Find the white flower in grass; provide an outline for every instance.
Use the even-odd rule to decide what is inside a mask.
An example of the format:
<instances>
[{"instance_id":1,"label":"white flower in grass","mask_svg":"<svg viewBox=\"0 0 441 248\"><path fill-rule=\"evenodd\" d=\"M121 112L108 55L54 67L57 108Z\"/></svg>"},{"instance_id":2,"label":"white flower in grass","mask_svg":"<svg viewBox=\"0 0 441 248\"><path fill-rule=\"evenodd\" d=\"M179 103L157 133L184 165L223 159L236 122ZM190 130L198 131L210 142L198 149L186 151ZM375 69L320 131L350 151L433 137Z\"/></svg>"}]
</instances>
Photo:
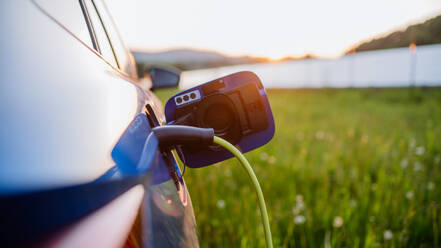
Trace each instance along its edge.
<instances>
[{"instance_id":1,"label":"white flower in grass","mask_svg":"<svg viewBox=\"0 0 441 248\"><path fill-rule=\"evenodd\" d=\"M393 234L391 230L385 230L383 235L385 240L391 240L393 238Z\"/></svg>"},{"instance_id":2,"label":"white flower in grass","mask_svg":"<svg viewBox=\"0 0 441 248\"><path fill-rule=\"evenodd\" d=\"M408 200L412 200L414 197L414 192L413 191L409 191L406 193L406 197Z\"/></svg>"},{"instance_id":3,"label":"white flower in grass","mask_svg":"<svg viewBox=\"0 0 441 248\"><path fill-rule=\"evenodd\" d=\"M260 155L260 159L263 161L266 161L268 158L268 154L266 152L262 152Z\"/></svg>"},{"instance_id":4,"label":"white flower in grass","mask_svg":"<svg viewBox=\"0 0 441 248\"><path fill-rule=\"evenodd\" d=\"M336 228L338 228L342 226L343 224L343 218L339 216L336 216L333 221L333 226Z\"/></svg>"},{"instance_id":5,"label":"white flower in grass","mask_svg":"<svg viewBox=\"0 0 441 248\"><path fill-rule=\"evenodd\" d=\"M301 211L303 211L305 207L304 208L304 203L302 202L297 202L295 206L292 211L294 215L298 215Z\"/></svg>"},{"instance_id":6,"label":"white flower in grass","mask_svg":"<svg viewBox=\"0 0 441 248\"><path fill-rule=\"evenodd\" d=\"M270 164L274 164L276 162L276 158L275 157L271 155L270 157L269 155L268 162Z\"/></svg>"},{"instance_id":7,"label":"white flower in grass","mask_svg":"<svg viewBox=\"0 0 441 248\"><path fill-rule=\"evenodd\" d=\"M417 161L416 163L415 161L414 168L415 173L416 172L421 170L422 166L422 164L421 163Z\"/></svg>"},{"instance_id":8,"label":"white flower in grass","mask_svg":"<svg viewBox=\"0 0 441 248\"><path fill-rule=\"evenodd\" d=\"M439 155L437 155L434 159L434 163L437 164L441 161L441 156Z\"/></svg>"},{"instance_id":9,"label":"white flower in grass","mask_svg":"<svg viewBox=\"0 0 441 248\"><path fill-rule=\"evenodd\" d=\"M408 160L407 159L403 159L400 164L400 166L403 170L404 169L408 166Z\"/></svg>"},{"instance_id":10,"label":"white flower in grass","mask_svg":"<svg viewBox=\"0 0 441 248\"><path fill-rule=\"evenodd\" d=\"M232 176L232 172L230 168L228 167L225 171L225 176L227 177L231 177Z\"/></svg>"},{"instance_id":11,"label":"white flower in grass","mask_svg":"<svg viewBox=\"0 0 441 248\"><path fill-rule=\"evenodd\" d=\"M298 215L301 211L301 210L297 208L297 205L293 207L292 210L293 215Z\"/></svg>"},{"instance_id":12,"label":"white flower in grass","mask_svg":"<svg viewBox=\"0 0 441 248\"><path fill-rule=\"evenodd\" d=\"M431 181L429 183L428 181L427 188L430 192L431 191L435 188L435 184Z\"/></svg>"},{"instance_id":13,"label":"white flower in grass","mask_svg":"<svg viewBox=\"0 0 441 248\"><path fill-rule=\"evenodd\" d=\"M324 139L325 135L326 134L322 131L317 131L315 135L315 136L317 140L321 140Z\"/></svg>"},{"instance_id":14,"label":"white flower in grass","mask_svg":"<svg viewBox=\"0 0 441 248\"><path fill-rule=\"evenodd\" d=\"M223 200L218 200L217 203L218 204L216 204L219 209L223 209L225 206L225 201Z\"/></svg>"},{"instance_id":15,"label":"white flower in grass","mask_svg":"<svg viewBox=\"0 0 441 248\"><path fill-rule=\"evenodd\" d=\"M423 155L425 152L425 148L422 146L418 146L420 147L416 147L415 152L416 155Z\"/></svg>"},{"instance_id":16,"label":"white flower in grass","mask_svg":"<svg viewBox=\"0 0 441 248\"><path fill-rule=\"evenodd\" d=\"M301 211L305 209L305 205L303 201L303 196L301 195L296 195L296 205L294 207L292 211L294 215L298 215Z\"/></svg>"},{"instance_id":17,"label":"white flower in grass","mask_svg":"<svg viewBox=\"0 0 441 248\"><path fill-rule=\"evenodd\" d=\"M367 143L369 139L369 136L367 134L363 134L361 140L362 143Z\"/></svg>"},{"instance_id":18,"label":"white flower in grass","mask_svg":"<svg viewBox=\"0 0 441 248\"><path fill-rule=\"evenodd\" d=\"M354 200L350 200L349 202L349 206L353 208L357 206L357 202Z\"/></svg>"},{"instance_id":19,"label":"white flower in grass","mask_svg":"<svg viewBox=\"0 0 441 248\"><path fill-rule=\"evenodd\" d=\"M303 215L298 215L294 217L294 223L300 225L304 223L305 223L306 219Z\"/></svg>"}]
</instances>

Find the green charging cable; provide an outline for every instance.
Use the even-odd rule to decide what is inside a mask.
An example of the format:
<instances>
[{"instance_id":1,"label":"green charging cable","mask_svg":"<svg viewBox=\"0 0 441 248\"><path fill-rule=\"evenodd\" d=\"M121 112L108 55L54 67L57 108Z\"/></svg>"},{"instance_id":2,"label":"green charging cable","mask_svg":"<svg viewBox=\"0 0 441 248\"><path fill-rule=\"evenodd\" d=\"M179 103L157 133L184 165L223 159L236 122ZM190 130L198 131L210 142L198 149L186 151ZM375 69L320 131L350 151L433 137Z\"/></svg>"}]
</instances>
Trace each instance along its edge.
<instances>
[{"instance_id":1,"label":"green charging cable","mask_svg":"<svg viewBox=\"0 0 441 248\"><path fill-rule=\"evenodd\" d=\"M179 145L192 145L196 144L201 145L206 145L217 144L228 150L237 158L248 174L255 189L257 195L265 233L266 247L271 248L273 247L268 215L264 198L260 185L248 161L240 151L230 143L219 137L215 136L214 130L211 128L200 128L187 126L173 125L168 126L161 126L153 128L152 130L158 141L159 147L163 150Z\"/></svg>"},{"instance_id":2,"label":"green charging cable","mask_svg":"<svg viewBox=\"0 0 441 248\"><path fill-rule=\"evenodd\" d=\"M217 144L223 147L231 152L239 161L248 174L248 175L251 180L256 192L259 204L265 234L266 246L272 248L273 246L271 233L267 211L263 193L257 178L249 163L243 154L235 147L230 143L220 137L214 136L213 143Z\"/></svg>"}]
</instances>

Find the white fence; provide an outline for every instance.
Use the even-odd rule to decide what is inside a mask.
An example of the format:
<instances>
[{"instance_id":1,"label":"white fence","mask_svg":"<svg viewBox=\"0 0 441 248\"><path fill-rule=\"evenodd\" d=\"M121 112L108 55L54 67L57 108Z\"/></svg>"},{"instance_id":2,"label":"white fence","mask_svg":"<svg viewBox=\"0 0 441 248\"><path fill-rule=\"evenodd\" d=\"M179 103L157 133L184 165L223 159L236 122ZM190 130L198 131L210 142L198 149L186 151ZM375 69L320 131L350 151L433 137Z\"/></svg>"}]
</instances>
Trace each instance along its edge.
<instances>
[{"instance_id":1,"label":"white fence","mask_svg":"<svg viewBox=\"0 0 441 248\"><path fill-rule=\"evenodd\" d=\"M247 70L256 73L261 79L266 88L307 88L330 87L390 87L414 85L418 86L425 85L430 86L441 85L441 44L434 45L418 46L416 52L411 52L409 48L390 49L356 53L335 59L312 59L292 61L280 63L271 63L248 65L240 65L182 72L181 88L188 88L234 72Z\"/></svg>"}]
</instances>

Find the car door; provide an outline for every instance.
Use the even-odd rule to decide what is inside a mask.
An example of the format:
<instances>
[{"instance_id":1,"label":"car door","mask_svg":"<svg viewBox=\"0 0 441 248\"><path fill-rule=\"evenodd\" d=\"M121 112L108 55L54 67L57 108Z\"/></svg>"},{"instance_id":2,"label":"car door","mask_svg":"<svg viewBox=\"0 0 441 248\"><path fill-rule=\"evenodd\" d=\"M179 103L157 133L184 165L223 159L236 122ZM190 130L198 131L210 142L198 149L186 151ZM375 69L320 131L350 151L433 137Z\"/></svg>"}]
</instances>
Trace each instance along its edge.
<instances>
[{"instance_id":1,"label":"car door","mask_svg":"<svg viewBox=\"0 0 441 248\"><path fill-rule=\"evenodd\" d=\"M9 117L1 126L1 153L4 164L14 164L14 166L2 166L0 176L0 196L2 212L2 220L11 224L2 231L2 240L25 243L44 237L54 245L85 244L99 240L106 233L114 233L112 242L129 242L128 232L141 228L137 241L149 246L197 244L193 212L183 180L179 178L178 187L168 174L170 166L178 168L170 154L162 154L155 145L147 142L152 127L148 117L158 119L157 104L150 93L140 88L129 66L124 67L123 58L117 55L108 31L98 3L91 1L76 1L36 0L32 1L2 1L2 18L7 21L0 26L2 32L10 38L2 41L2 81L16 84L2 84L1 99L3 106L1 112ZM119 199L125 199L129 207L112 207L111 216L120 216L114 219L101 213ZM93 225L84 219L92 219L94 223L108 223ZM149 161L140 166L139 161ZM146 105L157 111L149 111ZM139 220L133 225L136 216ZM142 187L134 193L133 189ZM119 226L125 230L115 229Z\"/></svg>"},{"instance_id":2,"label":"car door","mask_svg":"<svg viewBox=\"0 0 441 248\"><path fill-rule=\"evenodd\" d=\"M172 167L180 177L180 172L175 159L172 154L169 152L160 157L153 174L153 181L151 186L146 189L147 195L144 206L144 211L149 213L144 214L144 231L146 233L143 240L145 245L161 247L185 246L194 247L198 246L198 242L196 234L196 229L192 205L184 180L181 178L170 178L170 174L166 167ZM125 73L133 77L137 77L136 68L132 58L128 52L118 33L114 23L105 4L100 0L85 0L86 6L91 2L98 15L100 24L102 24L115 56L118 68ZM144 89L146 99L145 110L146 117L151 127L157 126L164 122L163 117L162 106L157 98L148 89ZM99 25L92 21L94 26ZM92 6L88 6L89 12Z\"/></svg>"}]
</instances>

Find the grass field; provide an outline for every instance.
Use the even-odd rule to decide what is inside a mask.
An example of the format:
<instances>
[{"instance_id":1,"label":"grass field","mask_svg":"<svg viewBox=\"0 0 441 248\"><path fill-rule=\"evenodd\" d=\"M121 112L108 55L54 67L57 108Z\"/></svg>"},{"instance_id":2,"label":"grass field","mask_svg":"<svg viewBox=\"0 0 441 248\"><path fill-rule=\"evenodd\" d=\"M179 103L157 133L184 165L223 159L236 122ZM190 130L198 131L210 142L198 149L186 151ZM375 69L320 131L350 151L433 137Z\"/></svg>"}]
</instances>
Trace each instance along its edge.
<instances>
[{"instance_id":1,"label":"grass field","mask_svg":"<svg viewBox=\"0 0 441 248\"><path fill-rule=\"evenodd\" d=\"M276 134L272 141L263 147L246 154L260 181L267 203L275 247L441 247L441 88L409 89L332 89L310 90L272 90L268 92L276 124ZM201 247L264 247L264 235L255 195L244 170L233 158L223 163L199 169L186 169L185 178L193 201L200 239ZM157 93L164 102L174 92L168 90Z\"/></svg>"}]
</instances>

